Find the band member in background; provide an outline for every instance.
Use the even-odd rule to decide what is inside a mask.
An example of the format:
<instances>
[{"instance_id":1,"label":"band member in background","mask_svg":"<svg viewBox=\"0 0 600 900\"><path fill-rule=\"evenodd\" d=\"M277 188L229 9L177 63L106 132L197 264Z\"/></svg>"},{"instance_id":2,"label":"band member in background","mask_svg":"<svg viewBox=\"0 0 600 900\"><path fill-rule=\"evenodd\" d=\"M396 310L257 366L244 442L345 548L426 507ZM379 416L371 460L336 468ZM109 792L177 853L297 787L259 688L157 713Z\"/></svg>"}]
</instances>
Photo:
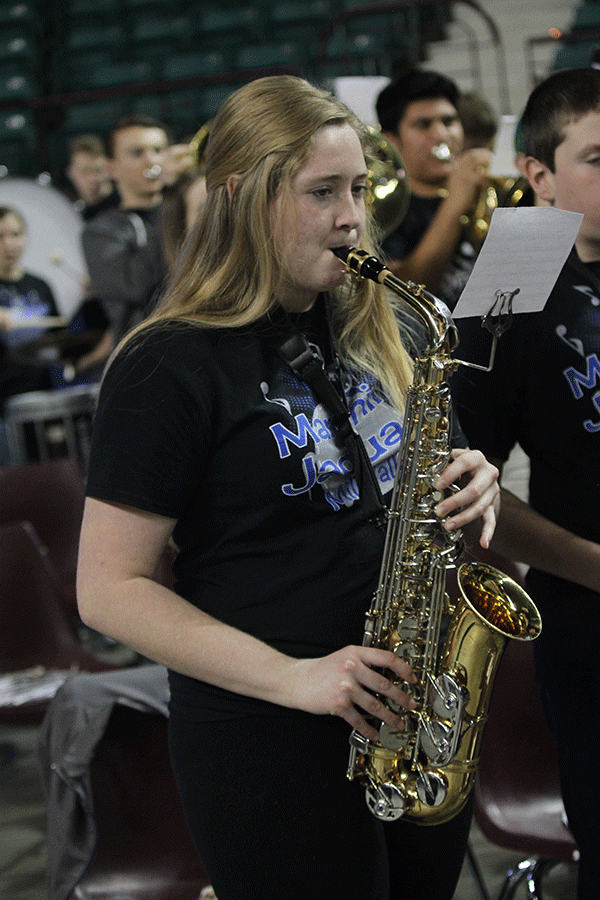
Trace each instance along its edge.
<instances>
[{"instance_id":1,"label":"band member in background","mask_svg":"<svg viewBox=\"0 0 600 900\"><path fill-rule=\"evenodd\" d=\"M457 109L463 130L463 151L477 147L486 147L493 152L498 131L498 118L493 108L481 94L475 91L460 93L457 102Z\"/></svg>"},{"instance_id":2,"label":"band member in background","mask_svg":"<svg viewBox=\"0 0 600 900\"><path fill-rule=\"evenodd\" d=\"M162 248L159 212L163 192L162 167L170 141L170 134L165 126L144 116L128 116L118 121L107 137L108 171L116 185L120 198L119 205L96 216L86 224L82 237L83 249L90 277L92 295L99 300L110 323L111 339L106 342L107 354L126 332L145 318L165 275L166 269Z\"/></svg>"},{"instance_id":3,"label":"band member in background","mask_svg":"<svg viewBox=\"0 0 600 900\"><path fill-rule=\"evenodd\" d=\"M467 437L501 468L517 441L530 458L529 503L504 490L494 546L502 553L530 566L526 585L544 620L541 636L534 643L537 672L548 721L557 743L563 797L569 825L580 849L578 900L596 900L600 889L600 806L589 799L600 796L600 685L597 638L600 621L600 309L600 72L591 68L559 71L534 88L521 120L524 157L522 164L532 187L544 203L584 215L574 248L542 312L517 316L500 343L491 373L461 369L456 378L456 397L459 416ZM476 360L483 339L479 320L458 320L463 358Z\"/></svg>"},{"instance_id":4,"label":"band member in background","mask_svg":"<svg viewBox=\"0 0 600 900\"><path fill-rule=\"evenodd\" d=\"M68 146L68 161L65 172L76 193L75 206L85 221L109 208L118 204L119 198L108 173L106 153L101 139L95 134L82 134L70 139Z\"/></svg>"},{"instance_id":5,"label":"band member in background","mask_svg":"<svg viewBox=\"0 0 600 900\"><path fill-rule=\"evenodd\" d=\"M27 242L27 229L25 219L19 211L11 207L3 206L0 212L0 404L13 395L30 391L48 389L52 386L49 376L47 359L38 360L27 352L27 348L52 325L52 321L59 313L52 290L46 281L24 270L21 261Z\"/></svg>"},{"instance_id":6,"label":"band member in background","mask_svg":"<svg viewBox=\"0 0 600 900\"><path fill-rule=\"evenodd\" d=\"M368 517L352 465L326 408L277 351L281 335L299 331L318 349L353 413L356 428L371 449L373 472L385 496L390 494L411 365L388 295L378 284L351 281L333 250L341 246L372 247L365 198L368 185L368 131L336 98L296 77L274 76L251 82L228 97L213 123L206 153L207 198L161 307L123 342L105 373L96 419L80 548L78 595L83 620L169 667L171 692L169 727L172 759L188 822L218 900L305 900L306 896L355 900L413 897L451 900L461 867L469 828L469 808L447 824L425 828L400 821L383 824L369 812L361 785L346 780L351 727L372 738L378 734L363 712L397 726L400 718L373 695L375 691L403 706L415 706L405 691L371 667L385 666L402 679L415 680L407 664L387 650L362 646L365 616L379 573L385 534ZM447 528L470 525L485 546L494 532L497 474L480 453L459 447L439 480L441 488L459 479L462 488L439 505ZM174 592L152 579L169 539L177 545Z\"/></svg>"},{"instance_id":7,"label":"band member in background","mask_svg":"<svg viewBox=\"0 0 600 900\"><path fill-rule=\"evenodd\" d=\"M382 244L387 266L400 278L424 284L452 309L460 296L475 262L477 251L466 235L465 220L486 177L491 160L491 149L481 146L463 151L464 133L458 111L459 91L453 81L438 73L410 68L384 88L377 98L376 109L382 133L401 155L408 178L410 201L407 212L396 230Z\"/></svg>"}]
</instances>

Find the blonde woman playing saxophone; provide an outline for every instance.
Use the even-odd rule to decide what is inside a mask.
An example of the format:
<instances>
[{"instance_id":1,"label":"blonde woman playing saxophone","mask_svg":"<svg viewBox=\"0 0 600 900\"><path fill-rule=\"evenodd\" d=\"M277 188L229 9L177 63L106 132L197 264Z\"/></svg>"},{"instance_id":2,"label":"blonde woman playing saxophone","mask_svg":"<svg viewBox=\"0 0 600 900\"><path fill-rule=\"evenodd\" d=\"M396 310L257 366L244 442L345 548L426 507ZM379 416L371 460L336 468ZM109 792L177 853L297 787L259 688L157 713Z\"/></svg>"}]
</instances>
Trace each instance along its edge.
<instances>
[{"instance_id":1,"label":"blonde woman playing saxophone","mask_svg":"<svg viewBox=\"0 0 600 900\"><path fill-rule=\"evenodd\" d=\"M413 369L389 298L379 285L351 281L333 250L354 245L371 249L365 197L368 173L367 130L335 99L298 78L277 75L246 84L227 100L213 123L206 156L207 200L160 308L121 344L105 376L97 413L79 562L79 603L83 620L170 668L170 742L174 770L192 833L219 900L300 900L306 897L384 900L405 897L450 900L460 871L469 827L468 810L448 824L425 829L398 821L384 825L369 813L361 788L345 779L351 728L370 738L377 734L365 712L397 727L400 719L374 693L402 708L415 706L408 692L372 667L385 668L407 688L415 680L408 665L389 651L361 646L365 615L380 567L384 537L364 505L373 495L374 479L367 475L363 494L352 460L353 432L360 434L384 500L392 485L406 393ZM459 490L440 503L438 513L449 529L466 527L486 547L491 539L496 517L497 471L478 453L462 447L458 445L439 479L440 490L456 481ZM337 428L328 409L281 356L281 338L305 335L312 361L322 356L339 395L345 395L352 429ZM152 580L157 563L171 537L178 548L174 592Z\"/></svg>"}]
</instances>

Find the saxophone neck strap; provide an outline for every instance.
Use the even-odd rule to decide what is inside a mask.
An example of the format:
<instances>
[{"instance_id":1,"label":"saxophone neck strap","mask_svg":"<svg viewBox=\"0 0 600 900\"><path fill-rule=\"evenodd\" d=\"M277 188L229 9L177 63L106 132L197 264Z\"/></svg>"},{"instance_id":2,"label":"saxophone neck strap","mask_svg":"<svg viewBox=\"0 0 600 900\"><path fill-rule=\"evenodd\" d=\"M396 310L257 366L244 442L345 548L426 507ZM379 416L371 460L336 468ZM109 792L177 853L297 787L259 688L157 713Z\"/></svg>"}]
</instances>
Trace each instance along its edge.
<instances>
[{"instance_id":1,"label":"saxophone neck strap","mask_svg":"<svg viewBox=\"0 0 600 900\"><path fill-rule=\"evenodd\" d=\"M322 403L332 416L332 422L336 437L346 448L349 452L358 486L359 496L368 518L379 527L383 527L387 520L386 510L379 484L360 435L354 430L345 397L341 396L328 376L321 358L312 348L304 335L299 332L295 332L276 346L277 353L292 369L299 378L307 383L317 398Z\"/></svg>"}]
</instances>

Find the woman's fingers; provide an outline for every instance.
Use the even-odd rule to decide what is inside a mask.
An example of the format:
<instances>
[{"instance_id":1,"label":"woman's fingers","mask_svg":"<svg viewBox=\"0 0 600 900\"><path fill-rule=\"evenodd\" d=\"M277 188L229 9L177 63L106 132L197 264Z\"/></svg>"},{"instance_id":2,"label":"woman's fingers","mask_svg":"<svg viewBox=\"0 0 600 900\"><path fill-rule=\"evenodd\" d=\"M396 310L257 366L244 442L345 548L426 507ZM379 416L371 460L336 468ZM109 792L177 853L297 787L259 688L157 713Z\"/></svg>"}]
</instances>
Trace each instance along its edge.
<instances>
[{"instance_id":1,"label":"woman's fingers","mask_svg":"<svg viewBox=\"0 0 600 900\"><path fill-rule=\"evenodd\" d=\"M353 728L370 739L377 739L377 728L365 717L372 717L395 728L402 728L402 721L398 713L387 705L386 700L391 702L395 708L414 709L416 704L412 697L395 682L402 681L415 684L416 679L408 664L387 650L357 646L349 646L326 657L314 660L297 660L295 664L300 708L316 713L328 713L341 717Z\"/></svg>"},{"instance_id":2,"label":"woman's fingers","mask_svg":"<svg viewBox=\"0 0 600 900\"><path fill-rule=\"evenodd\" d=\"M444 470L438 479L437 488L442 491L461 478L466 481L459 490L445 498L437 506L436 513L442 518L456 514L446 523L446 527L457 528L483 515L494 503L499 492L498 479L498 469L487 461L481 452L476 450L453 450L453 459Z\"/></svg>"}]
</instances>

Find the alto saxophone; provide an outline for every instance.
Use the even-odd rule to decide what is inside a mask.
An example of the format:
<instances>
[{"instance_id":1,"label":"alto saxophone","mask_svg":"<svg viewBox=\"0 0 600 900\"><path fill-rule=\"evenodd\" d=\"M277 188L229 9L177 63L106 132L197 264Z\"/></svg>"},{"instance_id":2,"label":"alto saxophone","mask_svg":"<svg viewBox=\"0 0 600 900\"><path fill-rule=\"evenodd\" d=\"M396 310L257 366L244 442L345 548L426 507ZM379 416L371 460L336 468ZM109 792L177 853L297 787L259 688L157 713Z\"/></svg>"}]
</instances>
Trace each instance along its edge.
<instances>
[{"instance_id":1,"label":"alto saxophone","mask_svg":"<svg viewBox=\"0 0 600 900\"><path fill-rule=\"evenodd\" d=\"M457 333L448 308L437 298L413 284L400 281L380 261L361 250L342 248L335 251L353 277L373 280L386 286L423 320L428 334L428 350L415 361L414 381L408 392L397 474L387 520L382 566L378 586L366 616L363 645L388 649L410 664L418 679L415 687L401 681L402 689L413 696L418 707L408 711L381 697L403 720L401 730L379 722L379 740L371 741L353 731L347 777L359 779L365 786L367 803L373 815L385 821L403 817L422 824L439 824L452 818L463 808L473 787L495 673L508 639L532 640L541 632L540 614L529 596L514 580L487 564L463 563L458 570L459 600L452 606L446 590L447 570L455 567L463 549L460 532L446 532L434 510L442 498L434 483L450 457L451 396L448 378L462 362L451 357L458 343Z\"/></svg>"}]
</instances>

